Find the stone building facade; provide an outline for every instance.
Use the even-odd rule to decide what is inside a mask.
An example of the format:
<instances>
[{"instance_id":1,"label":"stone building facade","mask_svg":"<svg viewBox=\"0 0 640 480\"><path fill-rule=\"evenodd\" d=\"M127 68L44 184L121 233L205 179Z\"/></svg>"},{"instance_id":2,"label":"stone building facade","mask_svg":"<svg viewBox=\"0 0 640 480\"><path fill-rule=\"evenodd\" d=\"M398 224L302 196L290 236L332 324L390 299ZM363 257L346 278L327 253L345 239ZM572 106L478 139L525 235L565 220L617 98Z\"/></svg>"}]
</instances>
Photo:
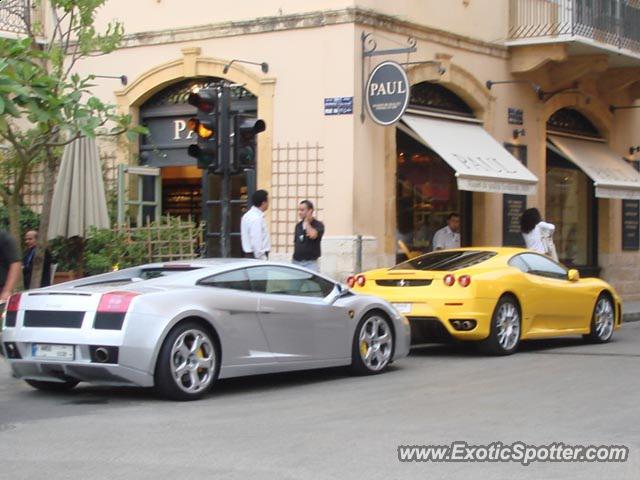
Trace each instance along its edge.
<instances>
[{"instance_id":1,"label":"stone building facade","mask_svg":"<svg viewBox=\"0 0 640 480\"><path fill-rule=\"evenodd\" d=\"M470 245L518 244L517 215L525 207L537 207L545 218L558 226L556 238L562 260L581 269L584 275L600 275L613 283L627 300L640 300L640 262L637 218L640 181L632 171L640 138L640 111L632 109L640 95L640 5L630 0L611 0L595 3L579 0L410 0L389 3L375 0L248 0L244 2L155 0L109 0L97 20L99 27L116 18L124 22L126 35L122 48L106 56L87 61L78 67L84 72L128 77L126 87L108 79L97 79L96 94L139 122L158 121L160 137L152 140L164 156L147 155L141 145L120 141L111 153L119 164L158 166L164 191L192 200L188 208L198 210L200 173L186 157L184 95L169 95L171 88L183 93L198 83L225 80L245 90L256 115L268 126L259 136L255 185L271 192L272 204L268 214L276 259L290 258L296 203L306 197L315 202L327 229L323 245L322 271L341 279L356 270L392 264L406 249L428 251L432 233L453 210L462 214L463 242ZM450 148L469 143L481 131L519 160L538 181L522 195L493 175L485 186L470 187L443 152L448 147L428 133L449 126ZM408 117L390 126L378 125L363 111L364 81L378 63L389 58L404 65L412 88ZM363 50L392 50L415 45L413 53L363 57ZM325 103L340 98L352 107L337 115L325 109ZM469 139L455 135L460 124L474 129ZM269 64L266 74L260 67L232 60ZM246 184L238 184L238 199L247 194ZM165 194L162 208L169 212L171 199Z\"/></svg>"}]
</instances>

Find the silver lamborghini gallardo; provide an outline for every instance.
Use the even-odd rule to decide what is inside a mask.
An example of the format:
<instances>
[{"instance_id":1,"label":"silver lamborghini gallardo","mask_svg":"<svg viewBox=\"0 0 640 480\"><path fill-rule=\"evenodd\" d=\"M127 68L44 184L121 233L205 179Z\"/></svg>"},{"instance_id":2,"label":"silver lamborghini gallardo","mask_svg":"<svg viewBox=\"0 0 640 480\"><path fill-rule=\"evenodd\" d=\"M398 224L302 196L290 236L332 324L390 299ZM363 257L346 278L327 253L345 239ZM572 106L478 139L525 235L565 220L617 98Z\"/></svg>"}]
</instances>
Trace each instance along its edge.
<instances>
[{"instance_id":1,"label":"silver lamborghini gallardo","mask_svg":"<svg viewBox=\"0 0 640 480\"><path fill-rule=\"evenodd\" d=\"M150 264L13 295L7 304L2 328L2 347L15 375L36 388L46 390L64 390L72 388L82 381L108 385L154 386L165 397L182 400L198 399L209 391L217 379L257 374L347 365L360 374L379 373L392 361L408 354L411 333L406 319L384 300L354 293L339 283L296 266L251 260L208 259L182 263Z\"/></svg>"}]
</instances>

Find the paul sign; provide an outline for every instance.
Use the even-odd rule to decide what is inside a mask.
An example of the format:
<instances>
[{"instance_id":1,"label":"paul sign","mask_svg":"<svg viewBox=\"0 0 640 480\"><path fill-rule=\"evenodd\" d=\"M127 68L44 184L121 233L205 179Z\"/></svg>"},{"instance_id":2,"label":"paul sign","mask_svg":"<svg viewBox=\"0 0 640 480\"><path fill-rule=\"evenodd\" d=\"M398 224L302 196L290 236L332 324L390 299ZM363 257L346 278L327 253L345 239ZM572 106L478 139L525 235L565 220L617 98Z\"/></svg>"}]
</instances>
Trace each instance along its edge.
<instances>
[{"instance_id":1,"label":"paul sign","mask_svg":"<svg viewBox=\"0 0 640 480\"><path fill-rule=\"evenodd\" d=\"M398 121L405 111L409 102L410 92L408 78L402 66L396 62L392 61L385 61L376 66L369 76L366 88L366 104L370 117L377 123L381 125L390 125Z\"/></svg>"}]
</instances>

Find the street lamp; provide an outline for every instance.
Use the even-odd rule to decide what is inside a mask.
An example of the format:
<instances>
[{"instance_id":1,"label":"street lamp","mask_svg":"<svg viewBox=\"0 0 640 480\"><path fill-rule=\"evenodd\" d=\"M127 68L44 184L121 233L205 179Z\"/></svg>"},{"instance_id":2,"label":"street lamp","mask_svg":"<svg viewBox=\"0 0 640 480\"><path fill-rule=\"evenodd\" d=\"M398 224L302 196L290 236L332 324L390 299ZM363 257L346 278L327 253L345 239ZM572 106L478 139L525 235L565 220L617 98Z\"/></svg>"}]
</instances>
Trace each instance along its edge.
<instances>
[{"instance_id":1,"label":"street lamp","mask_svg":"<svg viewBox=\"0 0 640 480\"><path fill-rule=\"evenodd\" d=\"M640 108L640 105L619 106L614 105L610 105L609 108L609 109L612 114L615 113L616 110L620 110L635 109Z\"/></svg>"},{"instance_id":2,"label":"street lamp","mask_svg":"<svg viewBox=\"0 0 640 480\"><path fill-rule=\"evenodd\" d=\"M527 84L531 86L536 94L539 100L543 100L545 93L539 85L531 81L527 80L506 80L496 81L488 80L485 84L488 90L492 89L493 85L508 84Z\"/></svg>"},{"instance_id":3,"label":"street lamp","mask_svg":"<svg viewBox=\"0 0 640 480\"><path fill-rule=\"evenodd\" d=\"M242 63L247 64L256 65L261 67L261 71L266 74L269 70L269 66L268 63L264 62L260 63L256 62L243 60L239 59L233 59L227 64L223 67L223 74L227 74L230 68L233 63Z\"/></svg>"}]
</instances>

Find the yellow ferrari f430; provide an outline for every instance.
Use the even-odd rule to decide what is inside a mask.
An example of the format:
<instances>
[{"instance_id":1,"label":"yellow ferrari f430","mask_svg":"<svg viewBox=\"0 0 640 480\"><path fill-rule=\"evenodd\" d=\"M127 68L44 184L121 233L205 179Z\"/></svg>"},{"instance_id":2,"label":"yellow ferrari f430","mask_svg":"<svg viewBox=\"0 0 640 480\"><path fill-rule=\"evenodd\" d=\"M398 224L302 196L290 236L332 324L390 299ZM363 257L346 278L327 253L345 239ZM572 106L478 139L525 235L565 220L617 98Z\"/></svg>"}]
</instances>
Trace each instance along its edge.
<instances>
[{"instance_id":1,"label":"yellow ferrari f430","mask_svg":"<svg viewBox=\"0 0 640 480\"><path fill-rule=\"evenodd\" d=\"M409 260L393 267L370 271L349 278L348 282L354 290L384 298L410 320L413 344L450 339L479 342L487 353L503 355L513 353L518 347L520 340L582 334L587 341L602 343L609 341L621 322L621 301L613 287L604 281L596 278L581 279L577 270L568 269L543 255L519 248L464 248L433 252Z\"/></svg>"}]
</instances>

